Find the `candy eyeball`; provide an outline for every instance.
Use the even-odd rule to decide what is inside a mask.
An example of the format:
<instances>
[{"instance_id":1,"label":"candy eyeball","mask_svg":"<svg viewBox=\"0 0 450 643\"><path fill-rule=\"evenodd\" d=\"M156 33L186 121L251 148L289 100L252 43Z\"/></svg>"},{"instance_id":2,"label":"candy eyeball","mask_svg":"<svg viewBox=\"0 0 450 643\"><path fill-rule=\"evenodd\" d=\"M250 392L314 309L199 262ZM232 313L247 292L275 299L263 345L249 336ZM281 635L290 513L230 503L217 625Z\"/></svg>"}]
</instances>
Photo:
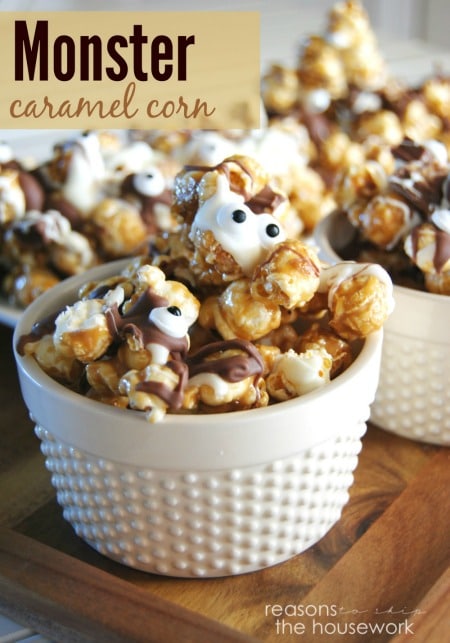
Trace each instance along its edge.
<instances>
[{"instance_id":1,"label":"candy eyeball","mask_svg":"<svg viewBox=\"0 0 450 643\"><path fill-rule=\"evenodd\" d=\"M256 223L257 221L258 231L261 243L264 248L270 249L275 245L286 239L286 235L279 222L275 218L275 217L267 213L257 215Z\"/></svg>"},{"instance_id":2,"label":"candy eyeball","mask_svg":"<svg viewBox=\"0 0 450 643\"><path fill-rule=\"evenodd\" d=\"M161 332L172 337L181 338L185 336L192 321L186 317L178 306L171 305L166 307L154 307L150 313L149 318Z\"/></svg>"},{"instance_id":3,"label":"candy eyeball","mask_svg":"<svg viewBox=\"0 0 450 643\"><path fill-rule=\"evenodd\" d=\"M133 178L133 186L138 193L144 196L156 196L162 193L166 186L165 178L160 170L155 167L151 167L142 172L136 173Z\"/></svg>"},{"instance_id":4,"label":"candy eyeball","mask_svg":"<svg viewBox=\"0 0 450 643\"><path fill-rule=\"evenodd\" d=\"M280 224L275 217L267 213L255 214L249 207L244 204L238 204L231 202L220 207L216 217L218 225L223 232L232 236L244 236L250 235L259 241L264 248L270 248L275 244L285 239L285 235Z\"/></svg>"},{"instance_id":5,"label":"candy eyeball","mask_svg":"<svg viewBox=\"0 0 450 643\"><path fill-rule=\"evenodd\" d=\"M220 206L216 215L216 220L219 227L223 232L233 235L240 235L245 234L252 226L252 218L254 215L250 209L241 202L233 202L233 201Z\"/></svg>"}]
</instances>

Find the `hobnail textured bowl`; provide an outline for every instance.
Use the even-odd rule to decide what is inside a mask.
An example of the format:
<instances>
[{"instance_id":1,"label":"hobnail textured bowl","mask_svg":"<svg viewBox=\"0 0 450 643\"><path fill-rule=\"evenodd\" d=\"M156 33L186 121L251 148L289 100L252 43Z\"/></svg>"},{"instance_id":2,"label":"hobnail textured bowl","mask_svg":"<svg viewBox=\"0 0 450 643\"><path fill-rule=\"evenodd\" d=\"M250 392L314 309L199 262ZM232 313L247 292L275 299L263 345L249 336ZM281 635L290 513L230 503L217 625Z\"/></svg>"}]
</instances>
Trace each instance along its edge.
<instances>
[{"instance_id":1,"label":"hobnail textured bowl","mask_svg":"<svg viewBox=\"0 0 450 643\"><path fill-rule=\"evenodd\" d=\"M15 354L23 396L34 422L64 517L78 535L99 552L128 566L163 575L186 577L215 577L255 571L288 559L317 542L338 521L348 496L378 378L382 338L381 330L366 340L352 365L323 389L297 399L255 410L207 415L167 415L161 423L149 424L138 411L114 408L85 398L63 387L42 372L33 359ZM116 274L122 265L115 263L71 279L42 296L26 310L15 329L14 342L44 315L74 300L81 281Z\"/></svg>"},{"instance_id":2,"label":"hobnail textured bowl","mask_svg":"<svg viewBox=\"0 0 450 643\"><path fill-rule=\"evenodd\" d=\"M446 446L450 445L450 297L411 289L395 285L394 289L395 309L385 324L380 377L375 399L371 409L371 421L386 430L414 440ZM351 239L354 234L354 229L339 212L334 212L319 223L315 232L315 238L322 259L330 263L340 261L339 252Z\"/></svg>"}]
</instances>

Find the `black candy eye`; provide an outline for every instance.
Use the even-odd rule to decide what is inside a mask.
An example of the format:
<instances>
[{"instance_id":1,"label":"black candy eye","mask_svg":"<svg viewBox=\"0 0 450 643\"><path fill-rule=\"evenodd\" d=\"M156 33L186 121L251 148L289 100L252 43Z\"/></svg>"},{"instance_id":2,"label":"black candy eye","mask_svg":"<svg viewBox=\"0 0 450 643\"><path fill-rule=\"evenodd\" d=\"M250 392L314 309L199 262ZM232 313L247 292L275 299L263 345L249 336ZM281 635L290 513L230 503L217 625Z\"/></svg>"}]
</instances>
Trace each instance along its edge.
<instances>
[{"instance_id":1,"label":"black candy eye","mask_svg":"<svg viewBox=\"0 0 450 643\"><path fill-rule=\"evenodd\" d=\"M273 223L266 226L266 233L269 237L273 238L277 237L280 233L280 228L275 224Z\"/></svg>"},{"instance_id":2,"label":"black candy eye","mask_svg":"<svg viewBox=\"0 0 450 643\"><path fill-rule=\"evenodd\" d=\"M237 223L244 223L247 217L246 212L240 209L237 209L233 211L232 216L233 221Z\"/></svg>"},{"instance_id":3,"label":"black candy eye","mask_svg":"<svg viewBox=\"0 0 450 643\"><path fill-rule=\"evenodd\" d=\"M171 306L167 308L167 309L169 313L175 316L181 316L182 314L180 309L176 306Z\"/></svg>"},{"instance_id":4,"label":"black candy eye","mask_svg":"<svg viewBox=\"0 0 450 643\"><path fill-rule=\"evenodd\" d=\"M262 213L257 216L257 220L260 240L263 247L270 250L275 245L284 240L285 236L282 225L274 218L274 216L268 213Z\"/></svg>"}]
</instances>

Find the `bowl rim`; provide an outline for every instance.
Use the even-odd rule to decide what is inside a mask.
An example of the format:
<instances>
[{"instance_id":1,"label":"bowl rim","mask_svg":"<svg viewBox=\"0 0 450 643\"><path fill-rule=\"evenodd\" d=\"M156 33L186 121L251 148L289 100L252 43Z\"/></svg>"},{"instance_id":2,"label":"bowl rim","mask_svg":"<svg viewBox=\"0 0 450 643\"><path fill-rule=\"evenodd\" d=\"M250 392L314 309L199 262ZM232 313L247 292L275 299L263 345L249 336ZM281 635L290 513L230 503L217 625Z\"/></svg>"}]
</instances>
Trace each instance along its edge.
<instances>
[{"instance_id":1,"label":"bowl rim","mask_svg":"<svg viewBox=\"0 0 450 643\"><path fill-rule=\"evenodd\" d=\"M69 302L82 283L113 274L129 263L128 259L111 262L86 273L67 279L39 297L25 310L13 333L13 346L23 398L35 422L62 440L102 457L119 458L125 443L123 434L133 431L138 439L147 443L148 437L158 443L159 466L167 466L175 461L182 467L183 458L172 458L163 443L190 443L187 431L212 464L224 466L238 462L251 460L262 461L270 451L274 459L308 448L345 432L349 426L368 418L368 406L373 400L378 379L383 330L376 331L362 342L361 350L348 368L324 387L294 399L276 403L267 407L239 411L202 414L167 414L161 421L151 425L140 411L116 408L85 397L69 389L46 374L31 356L21 356L16 349L19 336L29 332L34 322L60 307L51 303L62 300ZM146 462L139 448L134 446L132 456L128 450L127 458L139 463ZM333 417L330 423L329 410L333 404L345 409L344 417ZM108 448L99 443L104 426L108 427L111 444ZM187 459L200 468L205 466L205 457ZM299 420L311 430L294 430ZM239 454L239 444L244 444L245 454ZM354 386L360 389L360 399L355 396ZM54 427L54 416L58 417L59 425ZM359 401L349 408L350 401L354 399ZM274 426L278 427L274 445ZM280 412L286 420L280 423ZM325 396L330 404L322 404ZM229 442L236 443L231 449Z\"/></svg>"}]
</instances>

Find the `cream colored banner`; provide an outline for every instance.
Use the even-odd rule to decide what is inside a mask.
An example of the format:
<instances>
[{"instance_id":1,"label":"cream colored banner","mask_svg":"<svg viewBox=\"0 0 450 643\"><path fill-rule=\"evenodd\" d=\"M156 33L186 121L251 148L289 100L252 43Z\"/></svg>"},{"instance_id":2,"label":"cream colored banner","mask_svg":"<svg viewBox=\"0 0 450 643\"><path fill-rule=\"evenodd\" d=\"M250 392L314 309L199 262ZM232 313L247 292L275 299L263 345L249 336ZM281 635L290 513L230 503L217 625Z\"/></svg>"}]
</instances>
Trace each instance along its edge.
<instances>
[{"instance_id":1,"label":"cream colored banner","mask_svg":"<svg viewBox=\"0 0 450 643\"><path fill-rule=\"evenodd\" d=\"M0 127L28 129L60 128L85 129L102 128L221 129L258 127L260 114L259 14L254 12L0 12L0 30L4 63L0 67Z\"/></svg>"}]
</instances>

